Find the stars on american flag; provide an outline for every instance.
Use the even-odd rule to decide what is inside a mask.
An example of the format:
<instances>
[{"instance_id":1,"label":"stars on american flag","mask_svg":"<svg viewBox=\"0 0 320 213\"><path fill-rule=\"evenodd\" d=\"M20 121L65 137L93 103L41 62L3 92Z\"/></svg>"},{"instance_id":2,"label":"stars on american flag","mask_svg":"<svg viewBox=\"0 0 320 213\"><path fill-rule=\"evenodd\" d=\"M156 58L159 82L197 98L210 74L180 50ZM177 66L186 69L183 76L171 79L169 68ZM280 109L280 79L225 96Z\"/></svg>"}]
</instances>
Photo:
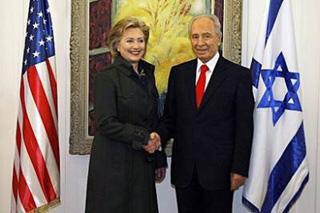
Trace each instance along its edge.
<instances>
[{"instance_id":1,"label":"stars on american flag","mask_svg":"<svg viewBox=\"0 0 320 213\"><path fill-rule=\"evenodd\" d=\"M43 17L43 13L41 12L40 12L37 14L39 18L42 17Z\"/></svg>"},{"instance_id":2,"label":"stars on american flag","mask_svg":"<svg viewBox=\"0 0 320 213\"><path fill-rule=\"evenodd\" d=\"M53 36L52 26L50 16L49 17L50 10L47 5L39 6L39 2L41 5L41 1L33 0L31 3L29 11L29 17L27 23L27 28L25 46L26 46L24 55L23 66L23 72L30 66L43 61L47 58L54 55Z\"/></svg>"},{"instance_id":3,"label":"stars on american flag","mask_svg":"<svg viewBox=\"0 0 320 213\"><path fill-rule=\"evenodd\" d=\"M49 42L51 42L53 38L52 36L48 36L47 38L46 36L46 41Z\"/></svg>"},{"instance_id":4,"label":"stars on american flag","mask_svg":"<svg viewBox=\"0 0 320 213\"><path fill-rule=\"evenodd\" d=\"M44 43L43 39L42 39L38 42L40 46L44 46L45 45L45 41Z\"/></svg>"},{"instance_id":5,"label":"stars on american flag","mask_svg":"<svg viewBox=\"0 0 320 213\"><path fill-rule=\"evenodd\" d=\"M33 25L33 29L37 29L39 26L39 24L35 22Z\"/></svg>"},{"instance_id":6,"label":"stars on american flag","mask_svg":"<svg viewBox=\"0 0 320 213\"><path fill-rule=\"evenodd\" d=\"M36 51L33 53L32 54L34 58L39 56L40 52Z\"/></svg>"}]
</instances>

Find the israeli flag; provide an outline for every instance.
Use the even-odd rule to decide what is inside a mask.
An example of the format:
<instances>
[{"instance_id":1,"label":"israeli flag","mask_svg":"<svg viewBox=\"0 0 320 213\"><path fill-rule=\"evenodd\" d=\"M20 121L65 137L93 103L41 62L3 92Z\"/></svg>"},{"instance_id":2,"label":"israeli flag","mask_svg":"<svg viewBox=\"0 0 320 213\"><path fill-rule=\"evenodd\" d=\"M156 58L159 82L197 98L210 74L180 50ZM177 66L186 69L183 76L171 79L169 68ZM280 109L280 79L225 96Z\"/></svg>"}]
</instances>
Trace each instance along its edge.
<instances>
[{"instance_id":1,"label":"israeli flag","mask_svg":"<svg viewBox=\"0 0 320 213\"><path fill-rule=\"evenodd\" d=\"M272 212L276 213L287 212L301 193L308 180L308 171L303 123L302 111L300 99L300 90L301 90L299 69L297 63L294 31L290 0L270 0L267 14L263 23L251 65L255 101L254 120L254 130L253 143L249 175L244 188L243 197L243 203L254 212L260 212L267 213Z\"/></svg>"}]
</instances>

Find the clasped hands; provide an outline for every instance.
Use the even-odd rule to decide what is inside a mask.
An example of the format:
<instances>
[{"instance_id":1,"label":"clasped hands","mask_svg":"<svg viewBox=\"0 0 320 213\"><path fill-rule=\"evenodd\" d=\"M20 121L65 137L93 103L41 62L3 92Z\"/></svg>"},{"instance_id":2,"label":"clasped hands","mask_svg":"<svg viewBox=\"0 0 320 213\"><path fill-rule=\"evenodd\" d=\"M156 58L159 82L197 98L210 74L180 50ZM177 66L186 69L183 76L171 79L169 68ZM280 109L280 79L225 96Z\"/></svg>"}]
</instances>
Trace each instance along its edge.
<instances>
[{"instance_id":1,"label":"clasped hands","mask_svg":"<svg viewBox=\"0 0 320 213\"><path fill-rule=\"evenodd\" d=\"M161 140L159 135L155 132L151 132L153 133L150 133L149 140L147 145L143 146L143 149L149 153L153 153L160 148L161 144Z\"/></svg>"}]
</instances>

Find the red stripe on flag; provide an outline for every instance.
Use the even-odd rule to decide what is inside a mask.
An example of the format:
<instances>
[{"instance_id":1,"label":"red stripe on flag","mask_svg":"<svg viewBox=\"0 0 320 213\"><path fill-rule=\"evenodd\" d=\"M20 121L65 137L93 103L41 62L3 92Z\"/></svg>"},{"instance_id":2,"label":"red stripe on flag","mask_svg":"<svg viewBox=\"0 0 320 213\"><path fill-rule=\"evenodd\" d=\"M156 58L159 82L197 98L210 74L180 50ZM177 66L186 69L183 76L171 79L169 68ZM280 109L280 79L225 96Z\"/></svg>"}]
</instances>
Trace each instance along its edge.
<instances>
[{"instance_id":1,"label":"red stripe on flag","mask_svg":"<svg viewBox=\"0 0 320 213\"><path fill-rule=\"evenodd\" d=\"M13 193L16 204L17 202L18 185L18 181L15 167L13 168L13 172L12 187Z\"/></svg>"},{"instance_id":2,"label":"red stripe on flag","mask_svg":"<svg viewBox=\"0 0 320 213\"><path fill-rule=\"evenodd\" d=\"M36 104L47 133L51 147L53 151L55 159L57 163L57 167L58 167L60 172L59 146L58 141L57 131L56 130L54 121L48 100L44 90L43 87L42 83L37 72L37 70L35 66L31 66L28 70L27 72L28 80L33 97Z\"/></svg>"},{"instance_id":3,"label":"red stripe on flag","mask_svg":"<svg viewBox=\"0 0 320 213\"><path fill-rule=\"evenodd\" d=\"M16 147L17 145L18 154L20 157L21 147L21 132L20 127L18 121L17 123L16 138Z\"/></svg>"},{"instance_id":4,"label":"red stripe on flag","mask_svg":"<svg viewBox=\"0 0 320 213\"><path fill-rule=\"evenodd\" d=\"M28 186L24 176L20 167L19 174L19 197L23 206L26 211L27 212L31 210L36 208L37 207L33 198L33 196Z\"/></svg>"},{"instance_id":5,"label":"red stripe on flag","mask_svg":"<svg viewBox=\"0 0 320 213\"><path fill-rule=\"evenodd\" d=\"M21 96L21 106L23 114L23 135L25 146L33 166L43 192L47 200L47 201L51 201L55 199L56 195L47 169L46 164L39 147L38 141L37 141L35 136L26 111L25 101L23 96ZM21 88L25 88L23 86L23 84ZM24 94L24 90L23 93L21 94Z\"/></svg>"},{"instance_id":6,"label":"red stripe on flag","mask_svg":"<svg viewBox=\"0 0 320 213\"><path fill-rule=\"evenodd\" d=\"M49 60L47 58L46 63L47 66L50 79L51 88L52 92L53 99L55 107L56 113L58 113L57 102L57 88L55 76L54 76L52 68Z\"/></svg>"}]
</instances>

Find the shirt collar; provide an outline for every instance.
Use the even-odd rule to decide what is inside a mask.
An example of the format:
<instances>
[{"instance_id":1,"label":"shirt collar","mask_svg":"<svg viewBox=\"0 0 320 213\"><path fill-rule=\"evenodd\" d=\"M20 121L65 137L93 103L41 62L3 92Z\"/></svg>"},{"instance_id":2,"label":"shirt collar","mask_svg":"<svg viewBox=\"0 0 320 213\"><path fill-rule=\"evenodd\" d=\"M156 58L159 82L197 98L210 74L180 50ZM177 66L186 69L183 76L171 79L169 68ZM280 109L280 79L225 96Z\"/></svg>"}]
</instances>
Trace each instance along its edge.
<instances>
[{"instance_id":1,"label":"shirt collar","mask_svg":"<svg viewBox=\"0 0 320 213\"><path fill-rule=\"evenodd\" d=\"M209 69L208 71L212 72L214 69L220 56L219 52L217 52L213 58L208 61L209 62L203 63L198 57L197 60L197 69L196 69L198 73L200 71L200 67L204 64L206 64L207 65Z\"/></svg>"}]
</instances>

